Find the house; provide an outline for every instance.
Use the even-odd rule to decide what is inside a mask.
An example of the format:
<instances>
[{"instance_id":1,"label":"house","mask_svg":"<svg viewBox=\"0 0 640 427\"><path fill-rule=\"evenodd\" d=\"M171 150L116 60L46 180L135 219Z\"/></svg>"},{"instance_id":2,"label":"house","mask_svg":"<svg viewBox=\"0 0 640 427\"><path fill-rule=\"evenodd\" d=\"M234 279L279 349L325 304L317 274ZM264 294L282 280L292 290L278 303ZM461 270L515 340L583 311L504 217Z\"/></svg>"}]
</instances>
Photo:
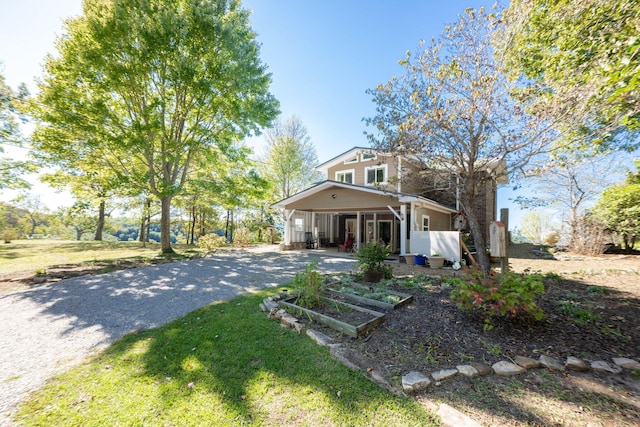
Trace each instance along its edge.
<instances>
[{"instance_id":1,"label":"house","mask_svg":"<svg viewBox=\"0 0 640 427\"><path fill-rule=\"evenodd\" d=\"M350 237L357 245L377 241L390 245L393 250L402 255L409 253L442 253L452 260L460 260L460 233L454 229L454 220L459 214L456 197L455 181L447 175L441 176L425 169L418 160L409 156L397 156L362 147L355 147L320 165L315 169L326 174L327 179L275 204L283 213L285 220L283 249L305 248L309 239L331 246L343 243ZM481 199L486 206L484 218L488 234L489 223L496 217L495 184Z\"/></svg>"}]
</instances>

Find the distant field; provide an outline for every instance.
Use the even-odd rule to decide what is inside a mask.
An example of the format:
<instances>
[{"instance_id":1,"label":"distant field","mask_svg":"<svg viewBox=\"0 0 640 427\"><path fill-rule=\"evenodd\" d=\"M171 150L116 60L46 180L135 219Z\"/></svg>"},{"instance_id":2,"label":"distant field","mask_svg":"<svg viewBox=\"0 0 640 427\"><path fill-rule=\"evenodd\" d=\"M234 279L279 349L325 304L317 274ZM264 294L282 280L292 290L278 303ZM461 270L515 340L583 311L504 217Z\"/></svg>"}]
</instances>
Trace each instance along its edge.
<instances>
[{"instance_id":1,"label":"distant field","mask_svg":"<svg viewBox=\"0 0 640 427\"><path fill-rule=\"evenodd\" d=\"M52 266L66 264L85 264L100 261L107 261L119 259L150 259L158 257L160 252L160 245L156 243L149 243L144 248L140 242L107 242L56 240L15 240L8 244L0 243L0 276L9 274L24 273L33 273L37 270L45 270ZM188 250L193 251L197 249L183 245L174 245L174 249L180 252Z\"/></svg>"}]
</instances>

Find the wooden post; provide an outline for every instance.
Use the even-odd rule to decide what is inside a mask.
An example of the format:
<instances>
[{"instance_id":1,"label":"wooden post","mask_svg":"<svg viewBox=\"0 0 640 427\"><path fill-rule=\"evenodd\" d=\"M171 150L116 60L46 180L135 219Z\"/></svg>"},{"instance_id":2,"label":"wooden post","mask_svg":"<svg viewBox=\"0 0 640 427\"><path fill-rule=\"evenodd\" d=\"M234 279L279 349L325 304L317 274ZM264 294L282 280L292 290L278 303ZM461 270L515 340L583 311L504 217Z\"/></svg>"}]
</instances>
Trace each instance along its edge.
<instances>
[{"instance_id":1,"label":"wooden post","mask_svg":"<svg viewBox=\"0 0 640 427\"><path fill-rule=\"evenodd\" d=\"M509 270L509 265L508 250L510 241L511 241L509 229L509 212L508 208L502 208L500 211L500 221L504 224L506 233L506 237L505 254L500 258L501 264L501 272L504 273Z\"/></svg>"}]
</instances>

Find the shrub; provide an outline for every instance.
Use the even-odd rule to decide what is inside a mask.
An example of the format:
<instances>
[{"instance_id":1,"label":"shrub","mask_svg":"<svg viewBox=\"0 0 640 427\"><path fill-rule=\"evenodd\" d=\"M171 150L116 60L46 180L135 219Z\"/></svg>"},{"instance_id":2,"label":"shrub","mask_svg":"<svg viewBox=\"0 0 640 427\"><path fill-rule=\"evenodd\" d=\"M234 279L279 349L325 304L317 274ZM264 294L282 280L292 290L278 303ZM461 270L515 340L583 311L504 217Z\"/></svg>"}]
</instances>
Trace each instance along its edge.
<instances>
[{"instance_id":1,"label":"shrub","mask_svg":"<svg viewBox=\"0 0 640 427\"><path fill-rule=\"evenodd\" d=\"M298 298L297 303L299 306L311 309L312 308L320 303L321 299L320 291L324 280L320 272L317 271L317 260L314 259L306 268L303 273L297 273L291 284L293 287L298 288Z\"/></svg>"},{"instance_id":2,"label":"shrub","mask_svg":"<svg viewBox=\"0 0 640 427\"><path fill-rule=\"evenodd\" d=\"M251 232L246 228L242 227L236 229L233 236L233 242L234 246L244 247L248 247L251 241Z\"/></svg>"},{"instance_id":3,"label":"shrub","mask_svg":"<svg viewBox=\"0 0 640 427\"><path fill-rule=\"evenodd\" d=\"M216 234L210 234L203 236L199 237L197 243L198 247L203 248L208 250L212 250L224 246L226 243L226 239L224 236L220 236Z\"/></svg>"},{"instance_id":4,"label":"shrub","mask_svg":"<svg viewBox=\"0 0 640 427\"><path fill-rule=\"evenodd\" d=\"M11 241L16 239L17 237L17 231L12 228L8 228L3 231L2 236L4 243L11 243Z\"/></svg>"},{"instance_id":5,"label":"shrub","mask_svg":"<svg viewBox=\"0 0 640 427\"><path fill-rule=\"evenodd\" d=\"M484 319L485 329L492 329L492 319L497 316L515 318L519 317L530 316L537 320L541 320L544 316L543 310L537 305L536 300L544 293L543 276L539 274L519 274L510 271L502 274L492 275L486 277L480 272L472 273L466 276L464 281L455 284L455 288L451 292L450 296L461 311L475 311Z\"/></svg>"},{"instance_id":6,"label":"shrub","mask_svg":"<svg viewBox=\"0 0 640 427\"><path fill-rule=\"evenodd\" d=\"M385 271L385 276L387 275L388 271L383 268L386 257L390 254L390 246L381 244L374 242L363 245L354 255L359 263L359 267L363 272L372 271Z\"/></svg>"}]
</instances>

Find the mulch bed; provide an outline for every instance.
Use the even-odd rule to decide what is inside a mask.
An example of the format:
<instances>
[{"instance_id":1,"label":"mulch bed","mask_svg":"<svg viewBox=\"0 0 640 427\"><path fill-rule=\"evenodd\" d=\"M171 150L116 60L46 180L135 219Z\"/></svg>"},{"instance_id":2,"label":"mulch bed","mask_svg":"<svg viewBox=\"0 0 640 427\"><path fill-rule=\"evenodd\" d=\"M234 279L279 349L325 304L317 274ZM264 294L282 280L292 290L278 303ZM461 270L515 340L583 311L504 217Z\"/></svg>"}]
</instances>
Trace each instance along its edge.
<instances>
[{"instance_id":1,"label":"mulch bed","mask_svg":"<svg viewBox=\"0 0 640 427\"><path fill-rule=\"evenodd\" d=\"M536 358L543 354L563 360L569 355L592 361L623 357L637 358L640 353L640 300L633 294L599 286L593 286L577 280L561 280L545 279L545 294L539 304L547 316L542 322L531 319L516 321L509 319L494 321L495 328L485 331L483 321L472 313L461 312L449 298L450 288L441 285L440 278L434 277L426 287L409 289L396 285L395 290L414 295L414 301L405 307L387 313L387 320L364 338L352 339L324 327L318 327L322 331L374 360L383 360L389 370L398 376L414 370L428 372L474 361L491 364L520 355Z\"/></svg>"}]
</instances>

